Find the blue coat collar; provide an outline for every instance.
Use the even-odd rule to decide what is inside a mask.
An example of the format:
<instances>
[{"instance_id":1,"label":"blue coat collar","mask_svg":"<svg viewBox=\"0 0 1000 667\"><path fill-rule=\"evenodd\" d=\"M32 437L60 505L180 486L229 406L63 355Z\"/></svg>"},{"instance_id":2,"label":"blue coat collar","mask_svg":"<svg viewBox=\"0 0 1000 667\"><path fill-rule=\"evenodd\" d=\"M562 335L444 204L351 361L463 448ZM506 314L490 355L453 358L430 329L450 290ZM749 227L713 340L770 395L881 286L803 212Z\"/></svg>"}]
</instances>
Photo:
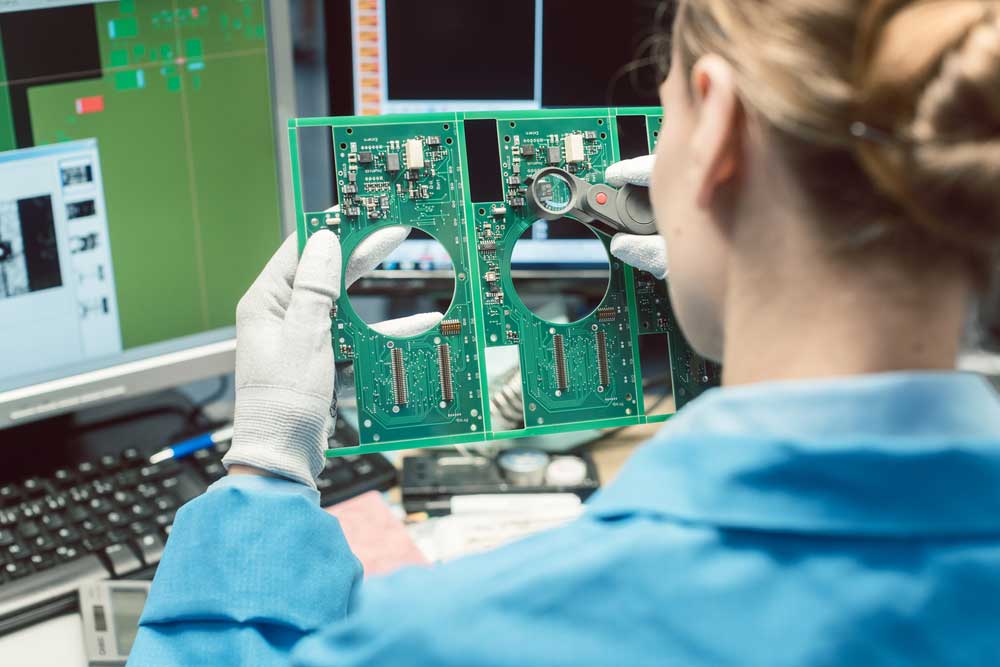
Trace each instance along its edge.
<instances>
[{"instance_id":1,"label":"blue coat collar","mask_svg":"<svg viewBox=\"0 0 1000 667\"><path fill-rule=\"evenodd\" d=\"M710 391L686 408L628 462L617 480L591 500L590 513L607 518L641 511L667 515L677 520L741 529L861 537L964 537L1000 534L1000 400L986 381L977 376L959 373L897 373L830 380L775 383Z\"/></svg>"}]
</instances>

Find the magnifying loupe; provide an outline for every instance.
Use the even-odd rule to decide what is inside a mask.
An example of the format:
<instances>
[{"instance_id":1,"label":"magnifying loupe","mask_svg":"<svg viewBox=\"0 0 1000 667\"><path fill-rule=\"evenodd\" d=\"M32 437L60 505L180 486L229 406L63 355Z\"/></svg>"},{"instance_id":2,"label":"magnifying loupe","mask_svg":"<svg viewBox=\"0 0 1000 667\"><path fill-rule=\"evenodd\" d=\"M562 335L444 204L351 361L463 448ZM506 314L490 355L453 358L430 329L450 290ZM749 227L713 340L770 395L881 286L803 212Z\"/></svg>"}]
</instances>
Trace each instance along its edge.
<instances>
[{"instance_id":1,"label":"magnifying loupe","mask_svg":"<svg viewBox=\"0 0 1000 667\"><path fill-rule=\"evenodd\" d=\"M647 189L630 185L619 189L605 184L593 184L559 167L547 167L537 172L528 179L527 201L532 210L541 219L549 220L570 217L584 223L598 221L624 232L640 235L651 235L656 233L655 223Z\"/></svg>"}]
</instances>

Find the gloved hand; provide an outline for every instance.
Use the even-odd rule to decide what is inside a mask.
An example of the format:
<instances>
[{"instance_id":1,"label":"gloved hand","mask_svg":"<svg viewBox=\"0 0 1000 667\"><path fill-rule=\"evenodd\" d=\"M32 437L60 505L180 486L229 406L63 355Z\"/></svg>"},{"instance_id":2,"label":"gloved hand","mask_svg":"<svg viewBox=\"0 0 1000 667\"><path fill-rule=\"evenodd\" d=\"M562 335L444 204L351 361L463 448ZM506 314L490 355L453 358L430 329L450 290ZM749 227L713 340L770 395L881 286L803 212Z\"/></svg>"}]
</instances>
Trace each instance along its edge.
<instances>
[{"instance_id":1,"label":"gloved hand","mask_svg":"<svg viewBox=\"0 0 1000 667\"><path fill-rule=\"evenodd\" d=\"M300 261L295 234L286 239L237 306L236 398L232 446L223 460L224 466L244 465L314 487L315 480L324 467L324 454L334 415L334 359L331 344L331 308L340 295L342 259L339 241L335 234L323 229L310 237ZM347 287L376 266L408 236L408 227L390 227L371 235L356 249L344 273ZM443 317L438 313L427 313L374 325L383 334L402 337L413 335L436 325Z\"/></svg>"},{"instance_id":2,"label":"gloved hand","mask_svg":"<svg viewBox=\"0 0 1000 667\"><path fill-rule=\"evenodd\" d=\"M610 248L612 255L632 266L648 272L661 279L666 278L668 271L665 240L658 234L650 236L641 236L619 233L612 240ZM627 184L648 187L655 160L655 154L618 162L608 167L605 173L605 179L610 186L621 187Z\"/></svg>"}]
</instances>

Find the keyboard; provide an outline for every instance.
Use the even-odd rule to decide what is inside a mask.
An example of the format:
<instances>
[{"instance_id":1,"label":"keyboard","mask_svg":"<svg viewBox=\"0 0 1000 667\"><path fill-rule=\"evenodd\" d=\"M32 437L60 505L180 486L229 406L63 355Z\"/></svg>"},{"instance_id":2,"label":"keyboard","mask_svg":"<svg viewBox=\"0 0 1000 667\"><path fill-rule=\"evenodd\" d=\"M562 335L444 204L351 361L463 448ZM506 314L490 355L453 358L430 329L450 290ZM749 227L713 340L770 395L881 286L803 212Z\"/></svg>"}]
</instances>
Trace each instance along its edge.
<instances>
[{"instance_id":1,"label":"keyboard","mask_svg":"<svg viewBox=\"0 0 1000 667\"><path fill-rule=\"evenodd\" d=\"M76 590L86 581L109 578L149 578L160 560L178 508L204 491L208 485L225 475L221 460L229 445L228 441L197 452L188 459L149 464L147 455L132 447L119 454L55 470L48 478L33 477L17 483L0 484L0 635L77 608ZM377 454L328 458L318 483L323 507L371 490L386 490L396 483L397 471L385 457Z\"/></svg>"}]
</instances>

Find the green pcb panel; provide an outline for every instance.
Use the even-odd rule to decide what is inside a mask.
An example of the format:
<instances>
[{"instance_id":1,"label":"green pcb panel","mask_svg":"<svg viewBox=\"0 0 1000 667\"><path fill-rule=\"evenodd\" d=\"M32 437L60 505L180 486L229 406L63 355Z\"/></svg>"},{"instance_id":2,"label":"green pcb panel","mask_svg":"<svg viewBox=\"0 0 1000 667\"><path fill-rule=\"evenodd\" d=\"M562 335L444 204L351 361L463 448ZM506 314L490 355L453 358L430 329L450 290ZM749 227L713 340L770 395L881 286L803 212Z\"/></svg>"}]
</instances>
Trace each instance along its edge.
<instances>
[{"instance_id":1,"label":"green pcb panel","mask_svg":"<svg viewBox=\"0 0 1000 667\"><path fill-rule=\"evenodd\" d=\"M668 337L675 405L679 407L719 381L718 369L694 353L683 337L672 313L665 283L611 258L609 285L601 303L586 317L571 323L548 322L535 314L517 296L510 267L514 244L536 220L525 198L528 180L541 169L556 165L592 183L603 183L606 167L622 158L652 150L663 120L659 108L633 108L436 114L294 119L289 126L300 250L313 232L328 228L340 237L345 265L358 245L378 229L404 224L436 238L450 255L455 275L454 297L439 327L407 339L385 335L366 324L352 306L344 288L331 321L336 361L353 363L357 395L360 445L330 451L336 455L405 448L460 444L665 421L669 416L645 413L639 335L664 335ZM328 128L331 133L341 213L305 210L302 199L298 128ZM494 430L486 377L486 349L515 346L520 361L524 426L516 430ZM613 233L596 225L593 230L607 250Z\"/></svg>"}]
</instances>

